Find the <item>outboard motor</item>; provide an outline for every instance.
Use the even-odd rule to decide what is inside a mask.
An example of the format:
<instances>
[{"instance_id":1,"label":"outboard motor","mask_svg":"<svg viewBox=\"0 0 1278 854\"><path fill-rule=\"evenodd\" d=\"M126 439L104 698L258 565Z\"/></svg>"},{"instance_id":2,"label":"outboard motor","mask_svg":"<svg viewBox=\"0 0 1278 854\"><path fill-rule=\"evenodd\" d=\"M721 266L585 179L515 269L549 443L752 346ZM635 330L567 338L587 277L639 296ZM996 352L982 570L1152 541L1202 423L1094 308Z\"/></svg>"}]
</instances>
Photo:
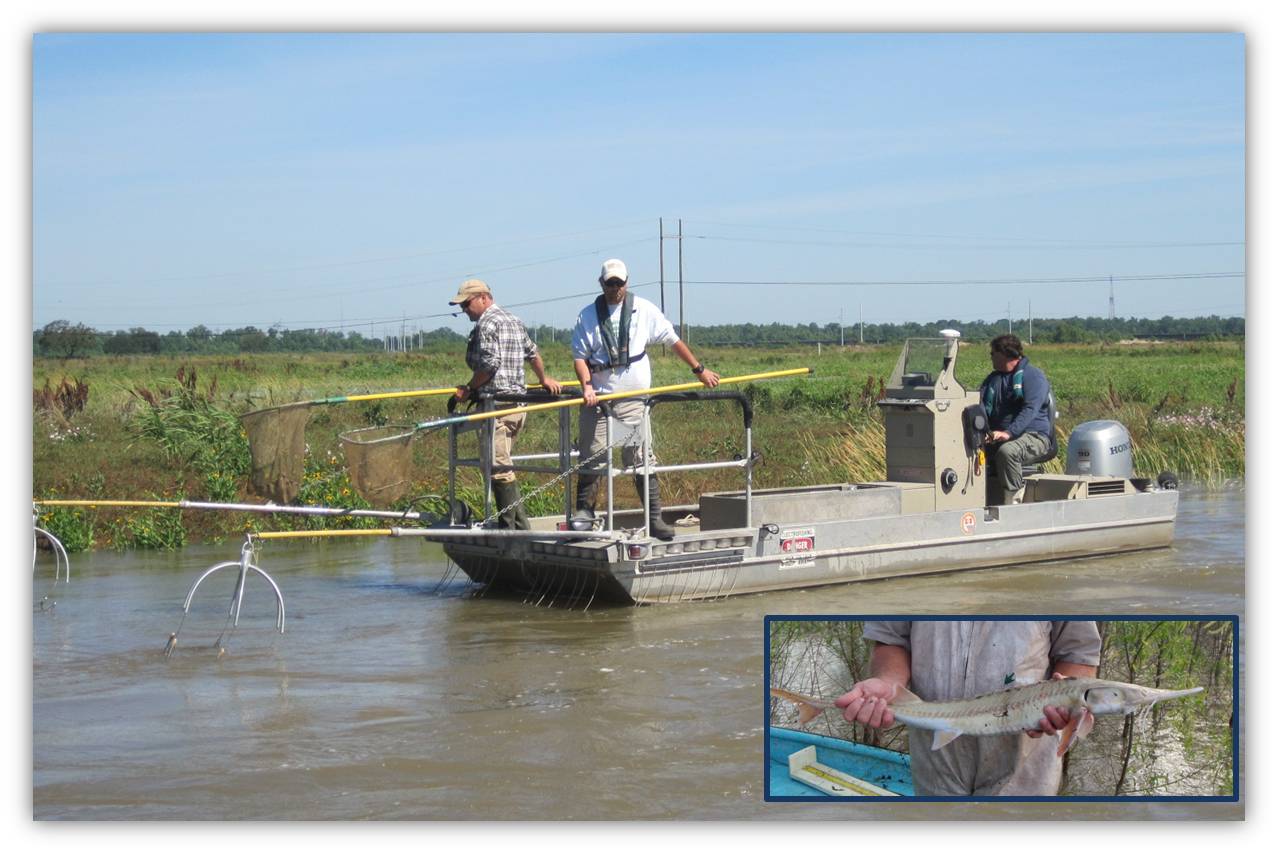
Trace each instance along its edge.
<instances>
[{"instance_id":1,"label":"outboard motor","mask_svg":"<svg viewBox=\"0 0 1278 854\"><path fill-rule=\"evenodd\" d=\"M1132 451L1130 435L1125 427L1119 422L1110 420L1097 420L1082 423L1075 427L1069 438L1065 471L1068 475L1084 475L1104 477L1131 478L1133 473Z\"/></svg>"}]
</instances>

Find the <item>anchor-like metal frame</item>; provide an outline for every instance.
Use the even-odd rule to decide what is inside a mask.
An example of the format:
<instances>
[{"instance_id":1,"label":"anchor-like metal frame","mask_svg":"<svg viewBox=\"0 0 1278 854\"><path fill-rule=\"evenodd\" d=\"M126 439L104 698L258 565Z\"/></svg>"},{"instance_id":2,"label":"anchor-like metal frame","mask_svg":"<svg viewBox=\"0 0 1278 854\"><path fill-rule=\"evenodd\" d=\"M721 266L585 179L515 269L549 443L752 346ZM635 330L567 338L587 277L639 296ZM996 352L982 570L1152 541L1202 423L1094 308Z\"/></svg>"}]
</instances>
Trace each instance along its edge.
<instances>
[{"instance_id":1,"label":"anchor-like metal frame","mask_svg":"<svg viewBox=\"0 0 1278 854\"><path fill-rule=\"evenodd\" d=\"M239 560L220 563L213 566L200 575L192 585L184 601L182 622L188 615L194 597L201 583L218 571L230 568L238 568L239 574L231 598L227 619L232 630L238 626L247 579L251 571L261 576L271 587L275 595L277 604L276 627L280 634L284 633L285 609L283 595L278 585L268 573L252 562L254 546L251 534L242 546ZM181 623L178 630L171 634L165 650L166 655L171 655L181 628ZM219 645L226 631L225 627L213 645Z\"/></svg>"},{"instance_id":2,"label":"anchor-like metal frame","mask_svg":"<svg viewBox=\"0 0 1278 854\"><path fill-rule=\"evenodd\" d=\"M42 537L49 543L55 557L55 573L53 584L54 588L62 578L65 569L65 583L70 584L70 563L69 556L62 542L53 534L38 525L39 512L37 507L33 506L33 556L32 560L33 576L37 569L38 547L38 541ZM45 610L45 603L50 598L47 593L41 600L40 604L41 610Z\"/></svg>"}]
</instances>

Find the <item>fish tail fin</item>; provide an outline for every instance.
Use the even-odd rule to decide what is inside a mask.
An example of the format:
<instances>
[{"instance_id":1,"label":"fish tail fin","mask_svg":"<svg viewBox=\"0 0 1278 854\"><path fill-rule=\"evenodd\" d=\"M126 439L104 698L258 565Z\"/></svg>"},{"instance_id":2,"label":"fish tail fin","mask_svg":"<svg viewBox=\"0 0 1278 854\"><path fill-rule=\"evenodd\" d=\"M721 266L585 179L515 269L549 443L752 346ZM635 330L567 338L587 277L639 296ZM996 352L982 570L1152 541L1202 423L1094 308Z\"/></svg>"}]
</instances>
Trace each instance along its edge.
<instances>
[{"instance_id":1,"label":"fish tail fin","mask_svg":"<svg viewBox=\"0 0 1278 854\"><path fill-rule=\"evenodd\" d=\"M799 710L798 724L805 724L821 714L824 708L811 699L784 689L771 688L769 693L773 696L794 703Z\"/></svg>"},{"instance_id":2,"label":"fish tail fin","mask_svg":"<svg viewBox=\"0 0 1278 854\"><path fill-rule=\"evenodd\" d=\"M799 714L798 721L800 725L805 724L820 715L823 710L807 703L798 703Z\"/></svg>"}]
</instances>

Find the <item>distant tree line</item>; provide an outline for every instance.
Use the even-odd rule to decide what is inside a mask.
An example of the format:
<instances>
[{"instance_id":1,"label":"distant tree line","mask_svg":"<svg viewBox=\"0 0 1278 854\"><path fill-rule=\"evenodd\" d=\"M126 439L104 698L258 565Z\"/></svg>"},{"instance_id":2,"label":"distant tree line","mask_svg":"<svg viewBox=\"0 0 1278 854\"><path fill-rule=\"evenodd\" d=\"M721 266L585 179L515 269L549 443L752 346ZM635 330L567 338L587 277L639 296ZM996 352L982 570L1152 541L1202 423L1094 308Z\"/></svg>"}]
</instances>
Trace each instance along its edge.
<instances>
[{"instance_id":1,"label":"distant tree line","mask_svg":"<svg viewBox=\"0 0 1278 854\"><path fill-rule=\"evenodd\" d=\"M318 329L291 330L274 327L263 330L251 326L215 332L202 325L163 334L142 328L101 332L82 324L58 319L33 332L33 355L68 359L102 355L158 354L233 354L267 352L314 352L454 349L465 344L465 336L444 327L428 332L382 338L366 336L359 332ZM727 346L789 346L798 344L823 345L896 343L908 337L932 337L945 328L959 329L967 339L987 339L1008 331L1007 321L962 321L950 319L931 323L873 324L726 324L688 327L688 339L696 344ZM1245 335L1244 318L1211 316L1194 318L1047 318L1014 322L1010 330L1024 339L1042 343L1089 343L1133 338L1190 340L1239 338ZM539 343L568 342L572 330L537 325L528 331Z\"/></svg>"},{"instance_id":2,"label":"distant tree line","mask_svg":"<svg viewBox=\"0 0 1278 854\"><path fill-rule=\"evenodd\" d=\"M834 345L864 343L868 344L895 343L910 337L934 337L941 329L958 329L965 339L984 340L1010 331L1024 340L1045 343L1091 343L1135 338L1150 339L1216 339L1237 338L1245 336L1245 321L1240 317L1213 316L1192 318L1108 318L1092 317L1046 318L1014 321L1010 327L1007 321L965 321L945 319L925 324L918 323L846 325L836 323L816 324L733 324L689 327L688 337L692 342L704 345L782 346L801 343Z\"/></svg>"},{"instance_id":3,"label":"distant tree line","mask_svg":"<svg viewBox=\"0 0 1278 854\"><path fill-rule=\"evenodd\" d=\"M274 327L264 330L251 326L214 332L201 324L184 332L174 331L163 334L139 327L126 330L100 332L82 324L72 324L65 320L56 320L33 333L33 353L38 356L73 358L101 355L161 354L236 354L266 352L327 352L346 351L359 352L380 351L387 348L388 340L381 338L367 337L359 332L316 329L289 330ZM445 328L413 336L412 346L419 349L444 344L465 343L465 337ZM394 340L396 350L408 345Z\"/></svg>"}]
</instances>

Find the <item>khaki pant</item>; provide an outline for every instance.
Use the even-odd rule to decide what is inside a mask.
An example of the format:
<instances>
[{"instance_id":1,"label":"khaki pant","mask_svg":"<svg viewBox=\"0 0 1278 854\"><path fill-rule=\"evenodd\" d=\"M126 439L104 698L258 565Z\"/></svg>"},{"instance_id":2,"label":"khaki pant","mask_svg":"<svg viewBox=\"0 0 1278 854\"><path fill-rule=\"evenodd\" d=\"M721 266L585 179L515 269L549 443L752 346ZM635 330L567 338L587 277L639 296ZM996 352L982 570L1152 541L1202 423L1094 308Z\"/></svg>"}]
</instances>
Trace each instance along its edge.
<instances>
[{"instance_id":1,"label":"khaki pant","mask_svg":"<svg viewBox=\"0 0 1278 854\"><path fill-rule=\"evenodd\" d=\"M622 446L622 460L625 467L637 466L644 435L642 428L645 405L644 400L628 399L615 401L610 405L614 416L612 438L613 444ZM590 458L590 462L582 466L582 472L590 474L603 475L608 465L609 454L601 454L596 460L591 458L607 445L607 418L604 413L605 406L593 407L583 407L579 417L579 445L583 461ZM648 452L646 465L654 467L657 463L649 433L647 437Z\"/></svg>"},{"instance_id":2,"label":"khaki pant","mask_svg":"<svg viewBox=\"0 0 1278 854\"><path fill-rule=\"evenodd\" d=\"M1040 457L1047 452L1050 443L1047 437L1039 433L1029 432L1017 438L998 445L993 452L994 473L1005 495L1011 495L1024 487L1023 465Z\"/></svg>"},{"instance_id":3,"label":"khaki pant","mask_svg":"<svg viewBox=\"0 0 1278 854\"><path fill-rule=\"evenodd\" d=\"M489 448L485 435L481 433L480 444L481 459L490 464L493 471L491 479L496 482L515 482L517 473L509 469L513 464L512 453L515 440L525 422L526 413L496 417L493 427L492 458L490 462L488 454Z\"/></svg>"}]
</instances>

